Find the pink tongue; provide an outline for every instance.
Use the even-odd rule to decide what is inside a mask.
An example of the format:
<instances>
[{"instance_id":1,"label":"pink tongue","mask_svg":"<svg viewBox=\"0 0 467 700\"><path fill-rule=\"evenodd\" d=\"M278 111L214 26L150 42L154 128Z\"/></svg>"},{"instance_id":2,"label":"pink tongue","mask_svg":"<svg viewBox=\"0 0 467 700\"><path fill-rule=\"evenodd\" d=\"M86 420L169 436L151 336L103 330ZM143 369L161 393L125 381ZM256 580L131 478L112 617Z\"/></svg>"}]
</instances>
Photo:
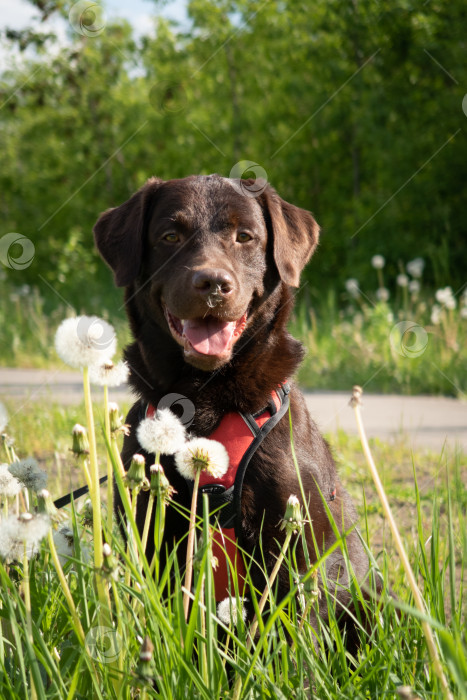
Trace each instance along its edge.
<instances>
[{"instance_id":1,"label":"pink tongue","mask_svg":"<svg viewBox=\"0 0 467 700\"><path fill-rule=\"evenodd\" d=\"M195 350L201 354L210 355L221 355L227 350L233 335L236 328L236 322L224 322L218 319L211 317L204 319L194 319L184 321L183 330L183 334L189 341Z\"/></svg>"}]
</instances>

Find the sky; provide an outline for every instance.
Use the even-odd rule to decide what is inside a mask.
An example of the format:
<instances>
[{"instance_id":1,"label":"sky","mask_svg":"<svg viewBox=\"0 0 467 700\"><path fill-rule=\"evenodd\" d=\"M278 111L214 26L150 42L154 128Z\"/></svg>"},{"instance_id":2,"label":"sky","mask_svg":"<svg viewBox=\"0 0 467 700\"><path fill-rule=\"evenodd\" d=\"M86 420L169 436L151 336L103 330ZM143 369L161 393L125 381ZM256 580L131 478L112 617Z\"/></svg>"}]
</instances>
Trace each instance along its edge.
<instances>
[{"instance_id":1,"label":"sky","mask_svg":"<svg viewBox=\"0 0 467 700\"><path fill-rule=\"evenodd\" d=\"M186 9L186 0L171 0L164 2L162 7L151 0L106 0L98 3L104 6L107 18L125 18L132 23L137 34L143 33L151 25L151 17L159 14L183 23L187 20ZM27 0L0 0L0 30L6 27L13 29L23 29L33 24L35 9ZM53 17L41 26L45 30L51 28L58 29L61 35L60 27L61 21L58 17Z\"/></svg>"}]
</instances>

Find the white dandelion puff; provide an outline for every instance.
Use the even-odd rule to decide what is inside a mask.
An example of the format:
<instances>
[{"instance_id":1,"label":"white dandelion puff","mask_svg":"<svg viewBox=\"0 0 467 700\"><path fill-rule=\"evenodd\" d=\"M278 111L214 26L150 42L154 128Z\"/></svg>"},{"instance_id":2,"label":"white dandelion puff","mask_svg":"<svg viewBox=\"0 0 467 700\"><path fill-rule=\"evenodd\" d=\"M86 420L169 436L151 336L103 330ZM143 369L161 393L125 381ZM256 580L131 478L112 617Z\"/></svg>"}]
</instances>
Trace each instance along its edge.
<instances>
[{"instance_id":1,"label":"white dandelion puff","mask_svg":"<svg viewBox=\"0 0 467 700\"><path fill-rule=\"evenodd\" d=\"M448 285L447 287L439 289L435 292L435 297L439 304L451 310L456 308L456 300L453 294L452 288Z\"/></svg>"},{"instance_id":2,"label":"white dandelion puff","mask_svg":"<svg viewBox=\"0 0 467 700\"><path fill-rule=\"evenodd\" d=\"M239 619L239 613L245 623L246 622L247 614L246 608L242 605L239 610L237 604L237 599L234 597L228 597L218 603L217 610L217 617L227 626L231 625L237 626ZM240 597L240 602L242 603L246 602L246 599Z\"/></svg>"},{"instance_id":3,"label":"white dandelion puff","mask_svg":"<svg viewBox=\"0 0 467 700\"><path fill-rule=\"evenodd\" d=\"M374 269L381 269L384 267L385 263L385 258L381 255L374 255L371 259L371 265L372 265Z\"/></svg>"},{"instance_id":4,"label":"white dandelion puff","mask_svg":"<svg viewBox=\"0 0 467 700\"><path fill-rule=\"evenodd\" d=\"M18 516L12 516L0 521L0 557L8 561L21 561L25 553L29 560L35 554L39 551L41 541L47 536L51 526L49 518L43 515L34 515L26 512Z\"/></svg>"},{"instance_id":5,"label":"white dandelion puff","mask_svg":"<svg viewBox=\"0 0 467 700\"><path fill-rule=\"evenodd\" d=\"M116 338L114 328L105 321L95 316L79 316L66 319L58 327L55 337L55 346L57 353L62 360L71 367L81 369L88 366L108 364L116 351Z\"/></svg>"},{"instance_id":6,"label":"white dandelion puff","mask_svg":"<svg viewBox=\"0 0 467 700\"><path fill-rule=\"evenodd\" d=\"M4 405L0 401L0 435L4 431L8 423L9 418L8 417L8 413Z\"/></svg>"},{"instance_id":7,"label":"white dandelion puff","mask_svg":"<svg viewBox=\"0 0 467 700\"><path fill-rule=\"evenodd\" d=\"M442 307L436 304L432 306L430 318L432 324L434 325L438 325L441 321L442 315Z\"/></svg>"},{"instance_id":8,"label":"white dandelion puff","mask_svg":"<svg viewBox=\"0 0 467 700\"><path fill-rule=\"evenodd\" d=\"M23 460L16 461L9 465L9 472L21 482L23 486L36 492L38 492L47 487L48 475L39 467L37 462L33 457L29 457Z\"/></svg>"},{"instance_id":9,"label":"white dandelion puff","mask_svg":"<svg viewBox=\"0 0 467 700\"><path fill-rule=\"evenodd\" d=\"M137 431L137 438L142 448L148 453L169 455L173 454L182 448L186 440L186 433L185 428L175 414L167 408L158 409L154 418L145 418L139 425Z\"/></svg>"},{"instance_id":10,"label":"white dandelion puff","mask_svg":"<svg viewBox=\"0 0 467 700\"><path fill-rule=\"evenodd\" d=\"M417 295L420 291L421 286L419 280L415 279L409 282L408 288L410 293L414 295Z\"/></svg>"},{"instance_id":11,"label":"white dandelion puff","mask_svg":"<svg viewBox=\"0 0 467 700\"><path fill-rule=\"evenodd\" d=\"M91 384L101 386L116 387L126 383L129 375L129 369L128 365L125 361L121 361L116 364L110 361L101 365L91 365L89 373L89 377Z\"/></svg>"},{"instance_id":12,"label":"white dandelion puff","mask_svg":"<svg viewBox=\"0 0 467 700\"><path fill-rule=\"evenodd\" d=\"M407 263L406 267L407 271L412 277L417 278L421 278L425 264L425 262L422 258L418 257Z\"/></svg>"},{"instance_id":13,"label":"white dandelion puff","mask_svg":"<svg viewBox=\"0 0 467 700\"><path fill-rule=\"evenodd\" d=\"M226 449L220 442L200 437L202 438L196 438L186 443L184 447L175 454L175 460L176 466L180 474L185 478L190 479L194 479L197 470L206 471L214 478L220 479L227 472L229 465L229 457Z\"/></svg>"},{"instance_id":14,"label":"white dandelion puff","mask_svg":"<svg viewBox=\"0 0 467 700\"><path fill-rule=\"evenodd\" d=\"M345 287L347 292L352 298L356 298L359 296L360 292L358 280L354 278L349 278L345 283Z\"/></svg>"},{"instance_id":15,"label":"white dandelion puff","mask_svg":"<svg viewBox=\"0 0 467 700\"><path fill-rule=\"evenodd\" d=\"M387 302L388 301L390 296L389 291L388 289L384 287L380 287L376 292L376 296L378 300L379 301L383 302Z\"/></svg>"},{"instance_id":16,"label":"white dandelion puff","mask_svg":"<svg viewBox=\"0 0 467 700\"><path fill-rule=\"evenodd\" d=\"M402 273L398 275L397 276L396 281L397 285L404 288L404 287L408 287L409 281L409 279L407 275L403 273Z\"/></svg>"},{"instance_id":17,"label":"white dandelion puff","mask_svg":"<svg viewBox=\"0 0 467 700\"><path fill-rule=\"evenodd\" d=\"M74 536L73 531L69 524L61 526L61 528L53 533L53 539L59 559L61 565L66 564L70 557L74 557Z\"/></svg>"},{"instance_id":18,"label":"white dandelion puff","mask_svg":"<svg viewBox=\"0 0 467 700\"><path fill-rule=\"evenodd\" d=\"M9 464L5 463L0 464L0 496L2 495L7 498L15 496L19 494L22 488L22 484L18 480L9 470Z\"/></svg>"}]
</instances>

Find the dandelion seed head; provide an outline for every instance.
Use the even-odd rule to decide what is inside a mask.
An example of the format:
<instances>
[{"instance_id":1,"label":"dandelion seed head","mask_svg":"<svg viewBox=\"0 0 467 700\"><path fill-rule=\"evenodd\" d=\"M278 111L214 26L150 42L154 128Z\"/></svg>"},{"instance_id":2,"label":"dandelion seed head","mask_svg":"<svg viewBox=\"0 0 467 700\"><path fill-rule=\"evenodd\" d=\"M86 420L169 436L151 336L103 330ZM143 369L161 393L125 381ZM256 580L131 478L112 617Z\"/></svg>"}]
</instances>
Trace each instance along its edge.
<instances>
[{"instance_id":1,"label":"dandelion seed head","mask_svg":"<svg viewBox=\"0 0 467 700\"><path fill-rule=\"evenodd\" d=\"M127 382L129 374L129 369L128 365L125 361L121 361L114 365L111 361L101 365L94 365L90 367L89 376L90 382L95 385L101 386L116 387Z\"/></svg>"},{"instance_id":2,"label":"dandelion seed head","mask_svg":"<svg viewBox=\"0 0 467 700\"><path fill-rule=\"evenodd\" d=\"M43 515L33 515L30 513L23 513L18 517L14 515L0 521L0 557L8 561L21 561L25 553L29 560L35 554L39 551L41 541L47 536L51 526L49 518Z\"/></svg>"},{"instance_id":3,"label":"dandelion seed head","mask_svg":"<svg viewBox=\"0 0 467 700\"><path fill-rule=\"evenodd\" d=\"M157 410L155 418L145 418L139 425L137 431L137 438L142 448L148 453L169 455L173 454L182 448L186 440L186 432L184 426L171 410L167 408Z\"/></svg>"},{"instance_id":4,"label":"dandelion seed head","mask_svg":"<svg viewBox=\"0 0 467 700\"><path fill-rule=\"evenodd\" d=\"M31 457L26 458L26 459L13 462L9 467L9 470L12 475L21 482L23 486L36 492L38 492L46 488L48 479L47 473L40 468L36 460Z\"/></svg>"},{"instance_id":5,"label":"dandelion seed head","mask_svg":"<svg viewBox=\"0 0 467 700\"><path fill-rule=\"evenodd\" d=\"M139 454L134 454L129 467L124 478L124 483L132 490L140 491L141 489L148 490L150 486L149 481L145 474L145 457Z\"/></svg>"},{"instance_id":6,"label":"dandelion seed head","mask_svg":"<svg viewBox=\"0 0 467 700\"><path fill-rule=\"evenodd\" d=\"M228 454L224 446L217 441L206 438L196 438L184 444L186 445L175 454L175 460L176 466L180 474L185 478L190 479L194 479L197 470L206 471L214 478L220 478L227 472L229 465L229 459Z\"/></svg>"},{"instance_id":7,"label":"dandelion seed head","mask_svg":"<svg viewBox=\"0 0 467 700\"><path fill-rule=\"evenodd\" d=\"M417 295L420 291L421 286L419 280L415 279L409 282L408 288L410 293L414 295Z\"/></svg>"},{"instance_id":8,"label":"dandelion seed head","mask_svg":"<svg viewBox=\"0 0 467 700\"><path fill-rule=\"evenodd\" d=\"M385 258L381 255L374 255L371 259L371 265L372 265L374 269L381 269L384 267L385 263Z\"/></svg>"},{"instance_id":9,"label":"dandelion seed head","mask_svg":"<svg viewBox=\"0 0 467 700\"><path fill-rule=\"evenodd\" d=\"M0 404L0 434L3 433L8 423L9 418L8 417L8 413L5 407L1 401Z\"/></svg>"},{"instance_id":10,"label":"dandelion seed head","mask_svg":"<svg viewBox=\"0 0 467 700\"><path fill-rule=\"evenodd\" d=\"M439 304L451 310L456 308L456 300L453 294L452 288L448 285L447 287L439 289L435 292L435 297Z\"/></svg>"},{"instance_id":11,"label":"dandelion seed head","mask_svg":"<svg viewBox=\"0 0 467 700\"><path fill-rule=\"evenodd\" d=\"M81 516L81 521L83 526L92 526L93 522L93 508L91 499L86 499L82 506L82 508L80 512Z\"/></svg>"},{"instance_id":12,"label":"dandelion seed head","mask_svg":"<svg viewBox=\"0 0 467 700\"><path fill-rule=\"evenodd\" d=\"M415 278L419 278L422 276L424 267L425 266L425 262L422 258L418 257L413 260L408 262L406 266L407 271L411 276Z\"/></svg>"},{"instance_id":13,"label":"dandelion seed head","mask_svg":"<svg viewBox=\"0 0 467 700\"><path fill-rule=\"evenodd\" d=\"M242 605L239 610L237 603L237 599L234 597L228 597L218 603L217 610L217 617L227 626L231 625L236 626L238 623L240 615L243 621L246 622L247 614L246 608ZM240 597L240 602L242 603L246 602L246 599Z\"/></svg>"},{"instance_id":14,"label":"dandelion seed head","mask_svg":"<svg viewBox=\"0 0 467 700\"><path fill-rule=\"evenodd\" d=\"M80 316L66 319L58 327L55 337L55 346L57 353L62 360L71 367L80 369L97 365L99 366L110 362L116 351L116 338L114 328L105 321L95 316Z\"/></svg>"},{"instance_id":15,"label":"dandelion seed head","mask_svg":"<svg viewBox=\"0 0 467 700\"><path fill-rule=\"evenodd\" d=\"M70 557L74 556L74 540L73 531L69 525L66 525L53 533L53 538L61 566L64 566Z\"/></svg>"},{"instance_id":16,"label":"dandelion seed head","mask_svg":"<svg viewBox=\"0 0 467 700\"><path fill-rule=\"evenodd\" d=\"M432 307L430 318L432 324L435 325L439 325L442 315L442 307L436 304Z\"/></svg>"},{"instance_id":17,"label":"dandelion seed head","mask_svg":"<svg viewBox=\"0 0 467 700\"><path fill-rule=\"evenodd\" d=\"M360 292L358 280L354 278L349 278L345 283L345 287L347 292L352 298L356 298L359 296Z\"/></svg>"},{"instance_id":18,"label":"dandelion seed head","mask_svg":"<svg viewBox=\"0 0 467 700\"><path fill-rule=\"evenodd\" d=\"M7 498L13 497L19 494L21 490L22 485L9 469L9 464L3 463L5 464L0 464L0 494Z\"/></svg>"},{"instance_id":19,"label":"dandelion seed head","mask_svg":"<svg viewBox=\"0 0 467 700\"><path fill-rule=\"evenodd\" d=\"M37 492L37 511L40 513L46 514L50 519L52 523L63 523L67 517L66 513L62 510L56 507L48 490L47 489L43 489Z\"/></svg>"},{"instance_id":20,"label":"dandelion seed head","mask_svg":"<svg viewBox=\"0 0 467 700\"><path fill-rule=\"evenodd\" d=\"M388 301L390 296L389 291L388 289L384 287L380 287L376 292L376 296L378 300L379 301L383 302L387 302Z\"/></svg>"},{"instance_id":21,"label":"dandelion seed head","mask_svg":"<svg viewBox=\"0 0 467 700\"><path fill-rule=\"evenodd\" d=\"M403 273L402 273L398 275L397 274L396 281L397 285L404 288L404 287L408 287L409 281L409 279L407 275Z\"/></svg>"},{"instance_id":22,"label":"dandelion seed head","mask_svg":"<svg viewBox=\"0 0 467 700\"><path fill-rule=\"evenodd\" d=\"M460 309L460 315L462 319L467 319L467 306L465 306Z\"/></svg>"},{"instance_id":23,"label":"dandelion seed head","mask_svg":"<svg viewBox=\"0 0 467 700\"><path fill-rule=\"evenodd\" d=\"M280 525L280 530L284 529L288 532L296 533L300 530L303 524L303 520L301 512L301 506L298 497L294 495L290 495L287 501L285 513ZM356 391L354 387L354 395Z\"/></svg>"}]
</instances>

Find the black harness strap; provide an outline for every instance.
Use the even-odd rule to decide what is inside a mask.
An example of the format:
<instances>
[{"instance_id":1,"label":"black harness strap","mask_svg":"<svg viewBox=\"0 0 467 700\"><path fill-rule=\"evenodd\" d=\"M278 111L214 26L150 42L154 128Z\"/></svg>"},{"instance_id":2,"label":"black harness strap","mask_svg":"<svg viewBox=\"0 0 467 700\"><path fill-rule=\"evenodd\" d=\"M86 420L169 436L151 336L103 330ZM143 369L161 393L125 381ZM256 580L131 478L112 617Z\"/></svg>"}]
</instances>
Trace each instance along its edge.
<instances>
[{"instance_id":1,"label":"black harness strap","mask_svg":"<svg viewBox=\"0 0 467 700\"><path fill-rule=\"evenodd\" d=\"M59 509L71 503L71 501L76 499L85 494L89 492L89 487L86 485L76 489L70 493L55 500L54 502L55 508ZM108 479L107 475L99 478L99 484L103 483Z\"/></svg>"},{"instance_id":2,"label":"black harness strap","mask_svg":"<svg viewBox=\"0 0 467 700\"><path fill-rule=\"evenodd\" d=\"M282 403L277 411L274 404L274 413L259 430L253 441L243 456L238 468L234 484L234 498L233 503L235 532L239 546L242 547L241 528L241 500L244 477L248 466L253 456L265 438L287 412L289 408L290 402L289 398L290 388L287 383L282 385L277 392Z\"/></svg>"},{"instance_id":3,"label":"black harness strap","mask_svg":"<svg viewBox=\"0 0 467 700\"><path fill-rule=\"evenodd\" d=\"M255 437L244 454L238 466L234 484L228 490L220 484L207 484L199 488L198 509L202 509L202 494L207 492L209 499L209 507L211 514L214 510L214 519L217 519L217 525L222 528L235 528L235 534L238 542L241 547L241 501L243 482L246 471L253 456L265 438L286 413L289 407L289 396L290 388L288 384L283 384L276 390L281 403L278 410L272 399L266 408L256 414L257 418L269 409L271 416L260 429L252 414L239 413ZM193 481L185 480L191 494L193 487Z\"/></svg>"}]
</instances>

